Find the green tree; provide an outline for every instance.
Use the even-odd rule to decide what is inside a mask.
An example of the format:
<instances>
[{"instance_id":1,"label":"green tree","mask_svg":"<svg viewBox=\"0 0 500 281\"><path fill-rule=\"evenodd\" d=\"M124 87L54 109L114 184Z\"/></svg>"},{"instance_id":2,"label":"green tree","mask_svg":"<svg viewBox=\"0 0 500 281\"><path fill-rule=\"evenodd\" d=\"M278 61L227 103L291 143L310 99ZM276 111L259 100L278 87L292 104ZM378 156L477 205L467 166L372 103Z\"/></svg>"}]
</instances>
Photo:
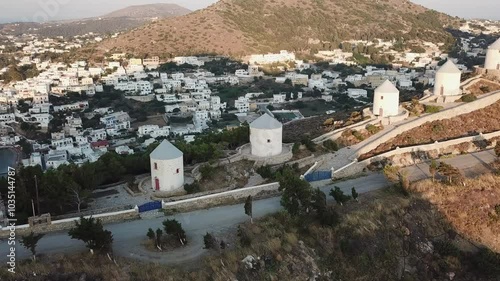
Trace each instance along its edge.
<instances>
[{"instance_id":1,"label":"green tree","mask_svg":"<svg viewBox=\"0 0 500 281\"><path fill-rule=\"evenodd\" d=\"M218 250L219 245L216 239L212 234L207 232L204 236L204 249L208 249L208 250L212 249L214 250Z\"/></svg>"},{"instance_id":2,"label":"green tree","mask_svg":"<svg viewBox=\"0 0 500 281\"><path fill-rule=\"evenodd\" d=\"M345 195L343 191L338 187L334 187L334 189L331 189L330 194L339 205L343 206L343 204L347 202L350 198L350 196Z\"/></svg>"},{"instance_id":3,"label":"green tree","mask_svg":"<svg viewBox=\"0 0 500 281\"><path fill-rule=\"evenodd\" d=\"M437 168L437 172L443 176L447 178L448 185L449 184L453 184L453 183L457 184L462 182L463 181L463 177L459 170L456 168L450 165L443 162L440 162L439 166Z\"/></svg>"},{"instance_id":4,"label":"green tree","mask_svg":"<svg viewBox=\"0 0 500 281\"><path fill-rule=\"evenodd\" d=\"M302 215L308 213L309 208L311 203L312 191L311 187L308 182L301 179L300 178L293 169L287 167L283 170L281 175L279 177L280 191L284 191L283 192L281 200L281 204L285 209L289 213L294 216Z\"/></svg>"},{"instance_id":5,"label":"green tree","mask_svg":"<svg viewBox=\"0 0 500 281\"><path fill-rule=\"evenodd\" d=\"M359 195L354 187L351 189L351 195L354 200L358 201L358 199Z\"/></svg>"},{"instance_id":6,"label":"green tree","mask_svg":"<svg viewBox=\"0 0 500 281\"><path fill-rule=\"evenodd\" d=\"M323 141L323 146L327 149L331 151L336 151L340 148L338 148L338 144L332 140L329 139L324 142Z\"/></svg>"},{"instance_id":7,"label":"green tree","mask_svg":"<svg viewBox=\"0 0 500 281\"><path fill-rule=\"evenodd\" d=\"M75 226L69 230L68 234L71 238L83 241L86 245L86 247L90 249L93 254L95 251L102 252L111 250L111 246L113 241L113 237L111 232L107 230L104 230L101 220L90 217L89 218L81 217L80 220L75 222Z\"/></svg>"},{"instance_id":8,"label":"green tree","mask_svg":"<svg viewBox=\"0 0 500 281\"><path fill-rule=\"evenodd\" d=\"M293 148L292 146L292 151L293 155L296 155L300 150L300 145L302 144L298 143L294 143Z\"/></svg>"},{"instance_id":9,"label":"green tree","mask_svg":"<svg viewBox=\"0 0 500 281\"><path fill-rule=\"evenodd\" d=\"M161 246L162 242L163 231L159 228L156 231L156 237L155 242L158 249L162 250Z\"/></svg>"},{"instance_id":10,"label":"green tree","mask_svg":"<svg viewBox=\"0 0 500 281\"><path fill-rule=\"evenodd\" d=\"M327 208L326 196L324 192L323 192L318 188L313 191L311 206L316 212L320 217L326 210Z\"/></svg>"},{"instance_id":11,"label":"green tree","mask_svg":"<svg viewBox=\"0 0 500 281\"><path fill-rule=\"evenodd\" d=\"M151 228L149 228L147 234L147 236L150 240L155 241L156 239L156 235L153 229Z\"/></svg>"},{"instance_id":12,"label":"green tree","mask_svg":"<svg viewBox=\"0 0 500 281\"><path fill-rule=\"evenodd\" d=\"M184 246L187 242L187 238L185 232L182 227L182 226L177 220L173 219L171 220L166 220L163 222L164 228L166 234L175 236L180 242Z\"/></svg>"},{"instance_id":13,"label":"green tree","mask_svg":"<svg viewBox=\"0 0 500 281\"><path fill-rule=\"evenodd\" d=\"M22 236L20 242L24 247L30 251L31 251L33 258L33 260L36 260L36 248L38 243L41 238L43 238L44 234L34 234L34 232L32 232L26 236Z\"/></svg>"},{"instance_id":14,"label":"green tree","mask_svg":"<svg viewBox=\"0 0 500 281\"><path fill-rule=\"evenodd\" d=\"M252 207L253 203L252 200L252 196L249 195L246 200L244 206L245 214L249 216L251 220L251 223L253 223L253 212Z\"/></svg>"},{"instance_id":15,"label":"green tree","mask_svg":"<svg viewBox=\"0 0 500 281\"><path fill-rule=\"evenodd\" d=\"M70 193L73 199L74 204L76 204L78 212L79 214L81 211L81 205L89 200L91 193L90 191L83 189L80 185L76 184L72 184L70 188Z\"/></svg>"}]
</instances>

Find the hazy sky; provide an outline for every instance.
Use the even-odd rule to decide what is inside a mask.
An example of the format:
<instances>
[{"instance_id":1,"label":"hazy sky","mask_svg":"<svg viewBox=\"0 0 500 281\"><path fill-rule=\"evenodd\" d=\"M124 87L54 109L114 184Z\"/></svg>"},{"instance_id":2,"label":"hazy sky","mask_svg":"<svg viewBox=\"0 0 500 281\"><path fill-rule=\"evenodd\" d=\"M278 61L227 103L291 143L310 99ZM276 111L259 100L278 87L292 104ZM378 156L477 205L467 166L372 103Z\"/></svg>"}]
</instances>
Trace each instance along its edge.
<instances>
[{"instance_id":1,"label":"hazy sky","mask_svg":"<svg viewBox=\"0 0 500 281\"><path fill-rule=\"evenodd\" d=\"M0 10L0 22L19 21L41 21L80 18L98 16L131 5L155 3L175 3L193 10L205 7L218 0L0 0L2 3ZM451 15L470 18L481 18L500 19L500 0L477 0L473 1L467 0L410 0L412 1L437 10L445 12Z\"/></svg>"}]
</instances>

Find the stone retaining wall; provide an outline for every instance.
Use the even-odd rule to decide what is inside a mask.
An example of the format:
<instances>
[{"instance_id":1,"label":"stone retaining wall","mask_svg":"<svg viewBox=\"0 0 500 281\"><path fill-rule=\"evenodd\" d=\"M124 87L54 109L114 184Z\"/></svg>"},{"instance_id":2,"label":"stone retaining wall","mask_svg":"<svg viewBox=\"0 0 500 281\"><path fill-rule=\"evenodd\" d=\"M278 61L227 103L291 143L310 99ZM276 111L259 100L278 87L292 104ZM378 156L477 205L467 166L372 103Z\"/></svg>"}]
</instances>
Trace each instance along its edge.
<instances>
[{"instance_id":1,"label":"stone retaining wall","mask_svg":"<svg viewBox=\"0 0 500 281\"><path fill-rule=\"evenodd\" d=\"M16 226L16 233L17 237L29 234L32 231L36 233L44 233L68 230L75 225L75 221L79 220L79 217L53 221L52 221L50 225L42 225L31 227L27 225L22 225ZM106 213L92 216L101 220L103 224L127 220L139 219L138 209L132 209L128 210L110 213ZM6 227L0 230L0 238L7 238L10 233L9 229ZM91 216L85 216L87 218Z\"/></svg>"},{"instance_id":2,"label":"stone retaining wall","mask_svg":"<svg viewBox=\"0 0 500 281\"><path fill-rule=\"evenodd\" d=\"M399 166L405 166L417 164L425 161L429 159L436 159L443 155L458 155L465 152L467 153L476 152L481 150L493 148L500 139L500 131L487 134L482 134L475 136L464 137L452 140L403 148L398 148L380 155L375 156L360 162L357 162L339 171L334 173L334 179L339 179L354 175L361 172L370 164L388 160L392 165ZM475 142L479 142L487 140L492 143L486 147L479 147L474 144Z\"/></svg>"},{"instance_id":3,"label":"stone retaining wall","mask_svg":"<svg viewBox=\"0 0 500 281\"><path fill-rule=\"evenodd\" d=\"M488 106L500 100L500 90L486 95L472 102L468 103L432 114L422 116L414 120L398 126L383 135L361 147L357 152L357 157L358 157L375 149L380 145L405 132L419 126L423 125L425 123L440 120L448 119L475 111Z\"/></svg>"},{"instance_id":4,"label":"stone retaining wall","mask_svg":"<svg viewBox=\"0 0 500 281\"><path fill-rule=\"evenodd\" d=\"M273 183L250 187L227 191L188 199L181 200L173 202L162 203L163 210L164 209L177 212L190 211L196 209L204 209L216 206L223 205L232 204L244 201L249 196L256 198L261 198L270 196L278 193L279 183Z\"/></svg>"}]
</instances>

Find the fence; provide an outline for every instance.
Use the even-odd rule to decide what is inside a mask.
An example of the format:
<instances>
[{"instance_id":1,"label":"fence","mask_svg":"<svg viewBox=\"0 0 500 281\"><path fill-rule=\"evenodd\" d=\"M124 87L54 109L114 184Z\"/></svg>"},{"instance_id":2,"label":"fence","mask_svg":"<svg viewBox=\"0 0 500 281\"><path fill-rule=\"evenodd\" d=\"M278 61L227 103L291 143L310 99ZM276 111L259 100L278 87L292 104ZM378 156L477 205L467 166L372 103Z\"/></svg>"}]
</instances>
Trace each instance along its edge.
<instances>
[{"instance_id":1,"label":"fence","mask_svg":"<svg viewBox=\"0 0 500 281\"><path fill-rule=\"evenodd\" d=\"M138 209L139 213L147 212L148 211L157 210L162 208L162 202L160 201L151 201L153 202L149 202L139 206L138 205Z\"/></svg>"},{"instance_id":2,"label":"fence","mask_svg":"<svg viewBox=\"0 0 500 281\"><path fill-rule=\"evenodd\" d=\"M319 181L324 180L331 179L332 177L332 172L330 171L315 171L304 176L304 179L309 182Z\"/></svg>"}]
</instances>

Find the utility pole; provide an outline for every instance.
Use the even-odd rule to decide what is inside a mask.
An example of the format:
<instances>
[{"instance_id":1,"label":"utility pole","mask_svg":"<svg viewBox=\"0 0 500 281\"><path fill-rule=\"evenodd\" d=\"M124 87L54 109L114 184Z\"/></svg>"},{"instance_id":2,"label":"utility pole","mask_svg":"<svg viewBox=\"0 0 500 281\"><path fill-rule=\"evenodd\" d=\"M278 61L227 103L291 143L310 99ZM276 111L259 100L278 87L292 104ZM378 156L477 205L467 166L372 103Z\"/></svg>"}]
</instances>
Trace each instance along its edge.
<instances>
[{"instance_id":1,"label":"utility pole","mask_svg":"<svg viewBox=\"0 0 500 281\"><path fill-rule=\"evenodd\" d=\"M34 202L32 198L31 203L32 201L32 205L33 217L35 217L36 216L35 211Z\"/></svg>"},{"instance_id":2,"label":"utility pole","mask_svg":"<svg viewBox=\"0 0 500 281\"><path fill-rule=\"evenodd\" d=\"M37 177L36 175L34 176L35 182L36 195L37 205L37 210L39 216L40 214L40 206L39 199L38 190Z\"/></svg>"}]
</instances>

